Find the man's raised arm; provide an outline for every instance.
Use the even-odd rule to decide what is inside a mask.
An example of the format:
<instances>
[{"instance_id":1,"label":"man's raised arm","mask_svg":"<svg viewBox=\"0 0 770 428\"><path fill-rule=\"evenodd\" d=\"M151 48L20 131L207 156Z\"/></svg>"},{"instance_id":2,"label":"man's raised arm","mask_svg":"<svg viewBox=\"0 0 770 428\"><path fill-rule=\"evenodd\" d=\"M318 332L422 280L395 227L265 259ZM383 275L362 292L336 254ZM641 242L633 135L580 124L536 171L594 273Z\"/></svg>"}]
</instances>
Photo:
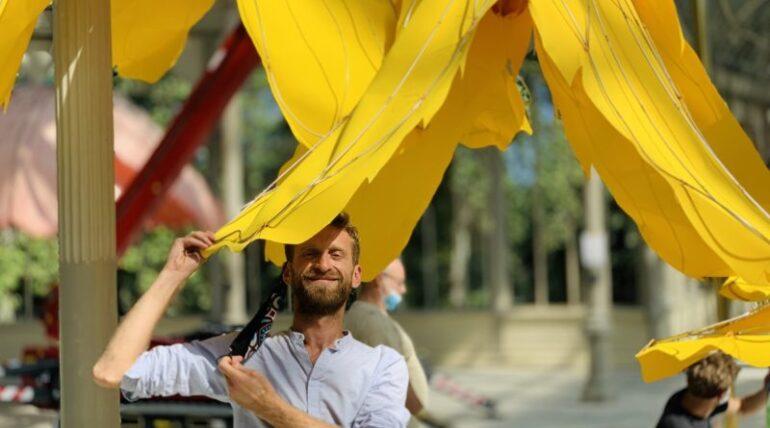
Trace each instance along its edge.
<instances>
[{"instance_id":1,"label":"man's raised arm","mask_svg":"<svg viewBox=\"0 0 770 428\"><path fill-rule=\"evenodd\" d=\"M122 377L134 363L142 352L147 350L155 327L174 297L184 284L186 280L204 261L198 252L214 243L214 235L210 232L194 232L189 235L175 240L169 253L168 259L162 271L148 290L139 300L124 318L113 335L106 349L93 368L93 376L96 383L107 388L119 388Z\"/></svg>"}]
</instances>

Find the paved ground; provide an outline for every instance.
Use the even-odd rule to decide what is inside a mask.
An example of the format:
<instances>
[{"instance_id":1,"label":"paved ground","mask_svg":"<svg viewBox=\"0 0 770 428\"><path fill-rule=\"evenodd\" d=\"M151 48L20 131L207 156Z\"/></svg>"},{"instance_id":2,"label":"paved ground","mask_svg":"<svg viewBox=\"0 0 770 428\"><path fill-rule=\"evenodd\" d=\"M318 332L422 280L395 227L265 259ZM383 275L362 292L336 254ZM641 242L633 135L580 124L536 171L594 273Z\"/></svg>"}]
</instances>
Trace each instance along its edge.
<instances>
[{"instance_id":1,"label":"paved ground","mask_svg":"<svg viewBox=\"0 0 770 428\"><path fill-rule=\"evenodd\" d=\"M447 372L458 382L499 401L499 419L486 419L481 411L474 410L438 393L433 394L431 408L454 423L454 427L470 428L525 427L616 428L653 427L668 396L684 385L684 379L679 377L652 384L645 384L640 380L638 372L627 371L614 374L611 378L611 399L602 403L587 403L579 400L582 391L583 379L579 374L554 371L537 373L519 373L499 371L470 371L456 370ZM765 370L746 368L741 372L737 390L738 394L756 391L760 386ZM763 414L758 414L740 421L740 428L765 428Z\"/></svg>"},{"instance_id":2,"label":"paved ground","mask_svg":"<svg viewBox=\"0 0 770 428\"><path fill-rule=\"evenodd\" d=\"M561 372L557 370L548 372L516 372L497 370L439 370L450 376L457 384L486 395L498 401L499 418L489 420L483 412L465 405L434 390L430 408L437 414L453 422L455 428L551 427L590 428L632 428L653 426L667 397L684 383L682 378L675 378L649 385L642 383L637 372L627 371L614 374L611 378L611 394L613 398L603 403L586 403L579 400L583 380L579 374ZM56 415L49 411L41 412L33 408L0 406L0 428L49 428ZM758 389L765 371L747 368L742 371L737 389L740 394ZM740 423L740 428L764 428L763 414L743 419Z\"/></svg>"}]
</instances>

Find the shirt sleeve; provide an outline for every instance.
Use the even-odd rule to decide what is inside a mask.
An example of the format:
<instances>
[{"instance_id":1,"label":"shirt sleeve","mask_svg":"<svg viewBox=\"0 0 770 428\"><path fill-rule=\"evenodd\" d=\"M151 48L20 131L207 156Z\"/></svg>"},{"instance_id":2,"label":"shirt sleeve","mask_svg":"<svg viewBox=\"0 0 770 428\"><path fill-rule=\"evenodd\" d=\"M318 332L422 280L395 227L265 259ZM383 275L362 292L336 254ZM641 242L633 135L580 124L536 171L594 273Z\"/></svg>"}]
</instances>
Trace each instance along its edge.
<instances>
[{"instance_id":1,"label":"shirt sleeve","mask_svg":"<svg viewBox=\"0 0 770 428\"><path fill-rule=\"evenodd\" d=\"M355 428L377 428L406 427L410 417L409 413L405 406L408 381L407 367L403 357L393 350L387 347L381 346L382 356L376 372L377 374L352 425Z\"/></svg>"},{"instance_id":2,"label":"shirt sleeve","mask_svg":"<svg viewBox=\"0 0 770 428\"><path fill-rule=\"evenodd\" d=\"M168 346L157 346L143 353L123 377L121 381L121 389L125 398L129 400L134 400L156 396L204 396L223 402L229 402L226 381L218 370L218 359L227 353L235 332L200 341L196 341Z\"/></svg>"}]
</instances>

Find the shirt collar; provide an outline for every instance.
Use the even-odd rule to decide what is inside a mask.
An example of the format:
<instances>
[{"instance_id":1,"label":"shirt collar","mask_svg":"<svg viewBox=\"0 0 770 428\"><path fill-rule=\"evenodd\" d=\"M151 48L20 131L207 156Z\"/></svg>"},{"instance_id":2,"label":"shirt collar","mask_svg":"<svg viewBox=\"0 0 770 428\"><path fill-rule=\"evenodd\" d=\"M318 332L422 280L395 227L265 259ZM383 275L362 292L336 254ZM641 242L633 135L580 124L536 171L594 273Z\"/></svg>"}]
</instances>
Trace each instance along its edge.
<instances>
[{"instance_id":1,"label":"shirt collar","mask_svg":"<svg viewBox=\"0 0 770 428\"><path fill-rule=\"evenodd\" d=\"M329 349L336 352L344 349L353 339L352 335L349 330L343 330L343 336L335 341ZM304 347L304 343L305 335L297 331L290 329L289 334L290 339L294 345L300 347Z\"/></svg>"}]
</instances>

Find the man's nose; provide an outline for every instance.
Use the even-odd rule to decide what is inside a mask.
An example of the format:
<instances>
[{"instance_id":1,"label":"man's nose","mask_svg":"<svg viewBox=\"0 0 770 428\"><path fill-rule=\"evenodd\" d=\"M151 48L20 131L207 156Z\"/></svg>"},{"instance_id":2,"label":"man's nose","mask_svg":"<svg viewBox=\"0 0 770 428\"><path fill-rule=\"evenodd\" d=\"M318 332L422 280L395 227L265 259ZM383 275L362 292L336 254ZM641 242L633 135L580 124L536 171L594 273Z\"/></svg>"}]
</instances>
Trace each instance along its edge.
<instances>
[{"instance_id":1,"label":"man's nose","mask_svg":"<svg viewBox=\"0 0 770 428\"><path fill-rule=\"evenodd\" d=\"M326 272L331 269L333 265L331 256L325 253L320 255L316 261L316 265L318 269L324 272Z\"/></svg>"}]
</instances>

